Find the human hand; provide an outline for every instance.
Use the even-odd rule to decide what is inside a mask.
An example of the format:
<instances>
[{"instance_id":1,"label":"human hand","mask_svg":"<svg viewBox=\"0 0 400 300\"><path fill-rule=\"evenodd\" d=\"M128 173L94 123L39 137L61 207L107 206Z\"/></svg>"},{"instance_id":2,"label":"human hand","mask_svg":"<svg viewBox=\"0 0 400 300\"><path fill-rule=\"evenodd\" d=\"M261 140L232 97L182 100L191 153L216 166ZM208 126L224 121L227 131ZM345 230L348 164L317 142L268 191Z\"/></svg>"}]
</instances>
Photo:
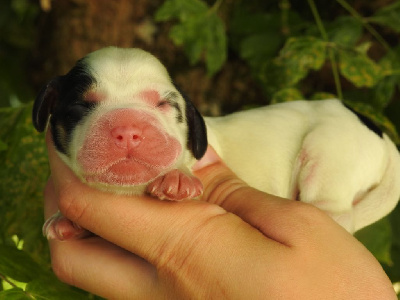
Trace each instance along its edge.
<instances>
[{"instance_id":1,"label":"human hand","mask_svg":"<svg viewBox=\"0 0 400 300\"><path fill-rule=\"evenodd\" d=\"M118 299L155 299L159 298L186 299L372 299L396 299L391 283L374 257L354 238L322 212L313 206L272 196L250 188L225 166L211 149L197 166L195 173L204 184L205 190L202 201L184 201L180 202L162 201L150 197L123 196L97 191L80 182L54 151L52 144L48 143L52 175L45 190L45 214L48 218L59 208L63 215L97 235L89 238L65 241L49 240L53 267L57 276L63 281L107 298Z\"/></svg>"}]
</instances>

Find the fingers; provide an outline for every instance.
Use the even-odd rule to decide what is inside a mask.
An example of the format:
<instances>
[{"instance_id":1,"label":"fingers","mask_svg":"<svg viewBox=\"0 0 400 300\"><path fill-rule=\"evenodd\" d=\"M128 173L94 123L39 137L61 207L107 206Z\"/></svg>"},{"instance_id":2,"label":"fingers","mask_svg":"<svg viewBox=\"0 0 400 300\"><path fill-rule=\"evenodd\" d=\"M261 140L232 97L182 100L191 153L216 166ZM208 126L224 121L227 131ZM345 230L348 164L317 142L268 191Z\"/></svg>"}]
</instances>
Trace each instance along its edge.
<instances>
[{"instance_id":1,"label":"fingers","mask_svg":"<svg viewBox=\"0 0 400 300\"><path fill-rule=\"evenodd\" d=\"M143 259L117 246L98 237L91 237L91 238L62 242L55 240L50 241L51 256L53 269L58 278L67 283L96 294L108 299L135 299L156 298L157 289L156 280L156 269Z\"/></svg>"},{"instance_id":2,"label":"fingers","mask_svg":"<svg viewBox=\"0 0 400 300\"><path fill-rule=\"evenodd\" d=\"M357 283L356 275L371 272L370 263L363 268L357 259L367 255L366 261L372 256L350 236L336 230L320 211L310 206L268 195L249 187L240 180L213 154L200 163L196 173L205 184L205 202L199 201L170 202L146 197L123 196L101 192L81 183L55 153L50 143L48 152L53 175L46 188L47 202L46 215L52 214L56 208L54 196L58 201L61 212L67 217L109 241L96 237L66 242L50 241L53 267L55 272L62 280L107 298L135 298L139 299L167 297L174 298L209 298L210 294L218 298L255 298L267 295L288 298L305 291L304 299L308 299L315 287L322 287L323 295L343 283L343 276L325 276L347 268L343 275L349 274L347 281ZM295 239L304 240L303 247L289 248L282 244L299 246ZM390 283L381 270L380 277L386 279L384 287L390 288ZM299 279L293 289L286 288L294 279ZM303 239L306 235L319 237L312 239ZM370 281L361 286L373 286ZM331 282L338 277L340 282ZM321 299L320 295L311 298ZM332 240L336 246L332 249ZM289 297L284 296L288 290Z\"/></svg>"},{"instance_id":3,"label":"fingers","mask_svg":"<svg viewBox=\"0 0 400 300\"><path fill-rule=\"evenodd\" d=\"M156 270L153 266L141 258L99 237L92 237L81 239L64 242L57 240L49 240L52 262L52 267L58 278L67 283L92 292L106 298L115 298L124 299L129 298L142 299L156 292L155 277L156 279ZM54 180L50 178L47 184L44 192L45 206L45 218L48 219L58 211L58 206L57 201L58 197L54 185ZM51 160L56 164L65 169L63 165L57 160Z\"/></svg>"},{"instance_id":4,"label":"fingers","mask_svg":"<svg viewBox=\"0 0 400 300\"><path fill-rule=\"evenodd\" d=\"M258 231L233 214L228 213L219 206L199 201L172 202L146 197L125 196L102 192L91 188L77 180L55 153L53 148L49 144L49 157L52 170L54 194L49 187L47 194L56 196L62 214L78 224L112 243L137 255L125 257L120 251L101 240L93 238L65 242L51 241L53 265L58 276L66 282L108 297L101 284L109 288L114 282L113 273L119 274L116 278L125 277L130 281L129 285L124 279L121 284L136 288L135 281L143 287L148 287L154 281L153 291L158 292L162 295L180 290L186 292L196 287L196 295L203 293L205 297L221 287L215 284L222 275L221 270L230 269L226 280L232 280L230 275L236 272L236 268L245 269L254 264L253 258L262 256L267 253L271 255L269 259L273 260L284 252L280 244L268 240ZM141 257L155 267L156 277L137 257ZM258 286L262 286L263 278L251 275L251 282L260 281ZM98 265L113 265L111 271ZM232 264L232 257L240 257L240 260ZM190 298L185 294L181 294L180 298ZM127 269L134 274L123 274ZM124 259L116 264L120 255ZM134 278L142 273L143 278ZM198 285L208 288L201 288L197 291ZM144 268L148 273L139 271ZM238 277L246 277L244 273Z\"/></svg>"},{"instance_id":5,"label":"fingers","mask_svg":"<svg viewBox=\"0 0 400 300\"><path fill-rule=\"evenodd\" d=\"M230 222L242 222L239 218L232 216L225 216L221 222L219 216L227 215L225 210L218 206L198 201L184 201L180 202L164 201L144 196L139 197L118 195L103 192L92 188L80 182L60 159L50 142L48 149L55 193L61 213L72 221L100 236L144 258L154 265L162 264L162 260L181 247L186 249L181 249L182 254L190 250L183 241L192 241L196 235L205 234L204 232L211 232L228 218ZM247 232L254 228L246 227Z\"/></svg>"},{"instance_id":6,"label":"fingers","mask_svg":"<svg viewBox=\"0 0 400 300\"><path fill-rule=\"evenodd\" d=\"M281 243L289 246L305 240L304 235L313 235L313 229L326 223L336 226L335 224L326 214L315 207L298 201L293 201L264 193L250 187L240 179L228 168L211 147L209 147L205 156L201 161L194 166L194 174L199 177L204 186L204 195L203 200L220 206L226 210L239 216L245 221L261 231L265 235L270 238Z\"/></svg>"},{"instance_id":7,"label":"fingers","mask_svg":"<svg viewBox=\"0 0 400 300\"><path fill-rule=\"evenodd\" d=\"M44 212L45 220L47 220L48 219L58 211L58 205L56 199L57 199L53 181L51 177L50 177L45 187L44 194L44 201L45 199L44 208Z\"/></svg>"}]
</instances>

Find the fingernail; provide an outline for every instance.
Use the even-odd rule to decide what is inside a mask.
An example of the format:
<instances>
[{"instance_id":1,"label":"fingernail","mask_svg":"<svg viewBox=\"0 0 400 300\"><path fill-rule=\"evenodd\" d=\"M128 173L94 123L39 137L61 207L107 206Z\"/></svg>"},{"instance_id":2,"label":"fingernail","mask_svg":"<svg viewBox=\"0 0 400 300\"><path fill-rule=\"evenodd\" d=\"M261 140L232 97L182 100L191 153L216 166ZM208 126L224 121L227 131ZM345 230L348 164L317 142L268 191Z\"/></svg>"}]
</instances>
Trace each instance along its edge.
<instances>
[{"instance_id":1,"label":"fingernail","mask_svg":"<svg viewBox=\"0 0 400 300\"><path fill-rule=\"evenodd\" d=\"M211 146L208 146L207 150L204 156L197 162L195 164L192 168L193 171L196 171L203 168L213 164L221 161L221 159L215 151Z\"/></svg>"}]
</instances>

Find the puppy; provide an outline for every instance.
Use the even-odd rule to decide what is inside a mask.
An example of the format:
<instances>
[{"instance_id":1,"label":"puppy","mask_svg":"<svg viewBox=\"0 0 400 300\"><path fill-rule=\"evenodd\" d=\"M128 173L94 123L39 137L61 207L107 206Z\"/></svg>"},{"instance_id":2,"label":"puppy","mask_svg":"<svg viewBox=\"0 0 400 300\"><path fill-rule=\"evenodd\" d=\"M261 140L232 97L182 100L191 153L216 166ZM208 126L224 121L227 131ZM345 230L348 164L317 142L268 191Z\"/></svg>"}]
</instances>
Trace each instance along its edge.
<instances>
[{"instance_id":1,"label":"puppy","mask_svg":"<svg viewBox=\"0 0 400 300\"><path fill-rule=\"evenodd\" d=\"M189 100L182 95L172 82L165 67L154 56L140 49L122 49L111 47L93 52L82 59L66 75L54 78L42 90L35 101L33 111L33 124L39 132L44 131L48 123L56 150L62 159L82 181L98 189L123 194L149 194L160 199L179 200L196 198L202 194L202 183L190 173L192 165L204 155L208 144L212 145L228 166L252 187L281 197L310 203L325 211L348 231L352 233L378 220L390 212L398 202L400 194L400 156L394 144L386 135L334 99L321 101L298 101L274 105L215 118L203 118ZM48 237L61 239L81 236L84 231L58 214L47 221L43 230Z\"/></svg>"}]
</instances>

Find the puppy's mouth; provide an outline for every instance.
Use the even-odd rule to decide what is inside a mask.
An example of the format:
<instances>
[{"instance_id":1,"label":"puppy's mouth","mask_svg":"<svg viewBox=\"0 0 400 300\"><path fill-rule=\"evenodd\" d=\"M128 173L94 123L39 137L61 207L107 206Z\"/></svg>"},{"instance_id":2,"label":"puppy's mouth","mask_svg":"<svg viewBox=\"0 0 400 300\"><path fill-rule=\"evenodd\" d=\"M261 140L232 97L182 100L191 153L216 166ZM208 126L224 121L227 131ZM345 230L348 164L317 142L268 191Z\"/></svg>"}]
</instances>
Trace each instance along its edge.
<instances>
[{"instance_id":1,"label":"puppy's mouth","mask_svg":"<svg viewBox=\"0 0 400 300\"><path fill-rule=\"evenodd\" d=\"M93 124L81 148L77 154L77 163L84 180L90 183L99 183L107 185L138 185L147 183L161 174L168 171L176 162L182 152L182 147L177 138L166 132L155 117L144 112L126 109L120 109L108 113Z\"/></svg>"}]
</instances>

